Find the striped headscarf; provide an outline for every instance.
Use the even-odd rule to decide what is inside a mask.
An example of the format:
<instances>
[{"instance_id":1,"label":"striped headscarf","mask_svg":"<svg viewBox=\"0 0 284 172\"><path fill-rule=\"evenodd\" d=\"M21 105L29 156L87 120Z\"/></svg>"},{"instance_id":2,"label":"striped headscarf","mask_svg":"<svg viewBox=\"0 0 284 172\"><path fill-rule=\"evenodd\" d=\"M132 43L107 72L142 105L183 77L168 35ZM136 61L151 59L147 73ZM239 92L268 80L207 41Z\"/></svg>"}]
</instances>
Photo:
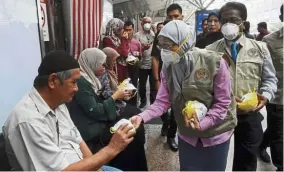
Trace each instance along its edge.
<instances>
[{"instance_id":1,"label":"striped headscarf","mask_svg":"<svg viewBox=\"0 0 284 172\"><path fill-rule=\"evenodd\" d=\"M111 19L108 23L106 27L106 31L105 36L109 38L113 41L113 44L117 47L119 47L121 43L121 41L119 37L116 35L122 30L124 26L124 22L121 20L117 18L112 18L114 19Z\"/></svg>"}]
</instances>

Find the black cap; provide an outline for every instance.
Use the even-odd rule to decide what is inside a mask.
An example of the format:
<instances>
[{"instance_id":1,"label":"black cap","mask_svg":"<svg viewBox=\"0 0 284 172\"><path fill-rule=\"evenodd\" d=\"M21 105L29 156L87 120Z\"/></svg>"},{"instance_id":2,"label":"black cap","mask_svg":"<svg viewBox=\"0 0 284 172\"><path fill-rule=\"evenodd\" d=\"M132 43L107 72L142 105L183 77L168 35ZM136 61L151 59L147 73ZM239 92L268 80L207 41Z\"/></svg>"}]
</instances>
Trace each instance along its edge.
<instances>
[{"instance_id":1,"label":"black cap","mask_svg":"<svg viewBox=\"0 0 284 172\"><path fill-rule=\"evenodd\" d=\"M64 71L72 69L80 68L79 64L75 58L74 58L66 52L61 50L55 50L45 55L45 56L40 65L38 69L38 76L43 76L50 75L50 74Z\"/></svg>"}]
</instances>

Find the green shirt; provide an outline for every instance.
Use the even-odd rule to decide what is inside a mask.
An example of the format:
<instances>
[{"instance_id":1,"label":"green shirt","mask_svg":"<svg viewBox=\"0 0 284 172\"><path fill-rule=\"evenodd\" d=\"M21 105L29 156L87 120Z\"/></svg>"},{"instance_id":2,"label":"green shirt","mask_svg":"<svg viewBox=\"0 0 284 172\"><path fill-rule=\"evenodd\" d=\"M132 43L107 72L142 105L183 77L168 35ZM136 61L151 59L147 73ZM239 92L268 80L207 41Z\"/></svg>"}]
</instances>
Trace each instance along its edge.
<instances>
[{"instance_id":1,"label":"green shirt","mask_svg":"<svg viewBox=\"0 0 284 172\"><path fill-rule=\"evenodd\" d=\"M72 119L74 123L77 127L81 134L84 140L87 141L94 138L99 136L108 123L114 122L117 118L117 114L116 111L115 102L112 98L104 99L97 95L95 93L90 83L82 76L77 82L79 90L75 95L69 107L70 114Z\"/></svg>"}]
</instances>

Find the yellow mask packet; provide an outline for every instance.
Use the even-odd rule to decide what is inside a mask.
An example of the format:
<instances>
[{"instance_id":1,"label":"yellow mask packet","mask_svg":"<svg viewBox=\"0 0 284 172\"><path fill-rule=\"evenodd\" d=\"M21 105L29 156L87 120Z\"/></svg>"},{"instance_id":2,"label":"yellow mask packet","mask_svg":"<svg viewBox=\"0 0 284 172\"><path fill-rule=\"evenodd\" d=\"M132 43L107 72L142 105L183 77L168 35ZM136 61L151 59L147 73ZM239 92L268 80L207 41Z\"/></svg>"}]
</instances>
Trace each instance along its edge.
<instances>
[{"instance_id":1,"label":"yellow mask packet","mask_svg":"<svg viewBox=\"0 0 284 172\"><path fill-rule=\"evenodd\" d=\"M131 83L131 79L129 78L125 79L118 87L118 89L125 91L126 91L130 94L129 97L125 98L125 100L129 100L130 99L136 95L137 91L136 87Z\"/></svg>"},{"instance_id":2,"label":"yellow mask packet","mask_svg":"<svg viewBox=\"0 0 284 172\"><path fill-rule=\"evenodd\" d=\"M124 90L125 90L126 86L130 83L130 78L128 78L124 80L123 81L118 87L119 89Z\"/></svg>"},{"instance_id":3,"label":"yellow mask packet","mask_svg":"<svg viewBox=\"0 0 284 172\"><path fill-rule=\"evenodd\" d=\"M238 107L242 110L247 111L247 112L252 110L257 107L258 103L258 99L257 92L255 91L251 92L249 92L249 93L245 95L241 98L242 102L238 103Z\"/></svg>"},{"instance_id":4,"label":"yellow mask packet","mask_svg":"<svg viewBox=\"0 0 284 172\"><path fill-rule=\"evenodd\" d=\"M182 111L183 115L184 115L189 119L193 118L193 115L196 114L199 121L204 118L207 113L207 109L205 105L197 101L188 101L185 103L185 107Z\"/></svg>"}]
</instances>

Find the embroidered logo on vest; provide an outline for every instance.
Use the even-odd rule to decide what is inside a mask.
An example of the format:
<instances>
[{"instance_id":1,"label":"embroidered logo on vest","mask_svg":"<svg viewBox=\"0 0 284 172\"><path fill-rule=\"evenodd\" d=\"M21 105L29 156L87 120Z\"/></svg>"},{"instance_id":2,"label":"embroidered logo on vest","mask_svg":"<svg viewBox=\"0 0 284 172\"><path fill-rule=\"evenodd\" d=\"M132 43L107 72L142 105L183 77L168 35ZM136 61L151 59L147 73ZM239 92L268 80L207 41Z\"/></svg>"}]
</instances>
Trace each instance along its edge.
<instances>
[{"instance_id":1,"label":"embroidered logo on vest","mask_svg":"<svg viewBox=\"0 0 284 172\"><path fill-rule=\"evenodd\" d=\"M247 53L248 55L248 56L252 57L256 57L259 56L258 50L256 48L253 48L249 49Z\"/></svg>"},{"instance_id":2,"label":"embroidered logo on vest","mask_svg":"<svg viewBox=\"0 0 284 172\"><path fill-rule=\"evenodd\" d=\"M195 71L195 76L194 74L195 78L195 81L204 82L205 82L209 80L209 70L208 70L204 68L201 68Z\"/></svg>"}]
</instances>

